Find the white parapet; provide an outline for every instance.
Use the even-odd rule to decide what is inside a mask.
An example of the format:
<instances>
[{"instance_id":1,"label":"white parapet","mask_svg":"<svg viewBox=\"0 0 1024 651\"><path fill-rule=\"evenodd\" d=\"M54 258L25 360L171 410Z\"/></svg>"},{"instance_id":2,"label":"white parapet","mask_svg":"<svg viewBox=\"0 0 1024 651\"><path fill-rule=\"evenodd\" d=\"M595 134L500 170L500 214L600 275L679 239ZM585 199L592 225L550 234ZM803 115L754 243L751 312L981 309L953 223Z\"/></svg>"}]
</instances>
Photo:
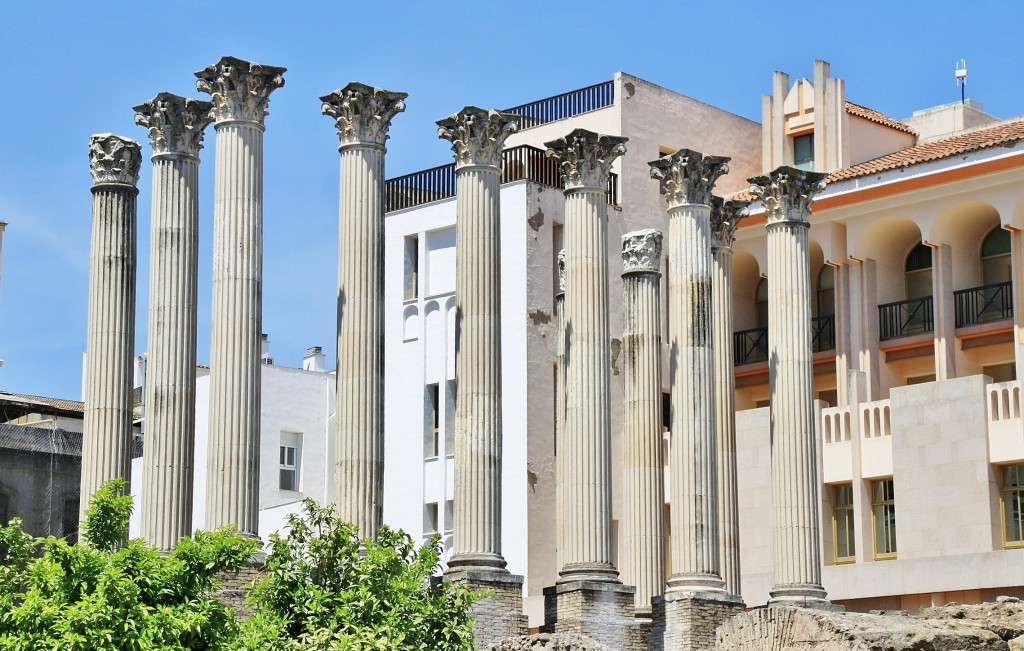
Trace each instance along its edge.
<instances>
[{"instance_id":1,"label":"white parapet","mask_svg":"<svg viewBox=\"0 0 1024 651\"><path fill-rule=\"evenodd\" d=\"M995 463L1019 462L1024 460L1024 421L1021 414L1021 386L1019 381L988 384L987 391L988 434L990 462Z\"/></svg>"},{"instance_id":2,"label":"white parapet","mask_svg":"<svg viewBox=\"0 0 1024 651\"><path fill-rule=\"evenodd\" d=\"M862 467L861 476L866 479L870 478L891 477L893 472L890 401L886 399L877 401L862 403L860 407L860 439Z\"/></svg>"},{"instance_id":3,"label":"white parapet","mask_svg":"<svg viewBox=\"0 0 1024 651\"><path fill-rule=\"evenodd\" d=\"M853 481L853 468L851 407L847 406L841 406L821 410L822 422L821 426L823 469L823 480L824 484L847 482Z\"/></svg>"}]
</instances>

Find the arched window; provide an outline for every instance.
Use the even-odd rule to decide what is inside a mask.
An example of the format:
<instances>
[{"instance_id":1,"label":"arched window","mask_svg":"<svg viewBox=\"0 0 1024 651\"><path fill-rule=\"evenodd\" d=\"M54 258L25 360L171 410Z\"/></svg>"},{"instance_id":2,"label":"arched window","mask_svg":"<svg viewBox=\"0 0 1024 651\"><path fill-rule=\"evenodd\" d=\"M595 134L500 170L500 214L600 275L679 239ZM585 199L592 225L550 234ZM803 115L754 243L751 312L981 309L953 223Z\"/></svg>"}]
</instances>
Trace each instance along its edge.
<instances>
[{"instance_id":1,"label":"arched window","mask_svg":"<svg viewBox=\"0 0 1024 651\"><path fill-rule=\"evenodd\" d=\"M990 285L1009 282L1011 278L1011 246L1010 233L998 225L983 240L981 248L981 258L982 281L983 285Z\"/></svg>"},{"instance_id":2,"label":"arched window","mask_svg":"<svg viewBox=\"0 0 1024 651\"><path fill-rule=\"evenodd\" d=\"M925 298L932 295L932 278L931 274L932 262L932 255L931 248L926 246L922 243L918 243L908 254L905 263L905 282L907 299Z\"/></svg>"},{"instance_id":3,"label":"arched window","mask_svg":"<svg viewBox=\"0 0 1024 651\"><path fill-rule=\"evenodd\" d=\"M825 264L822 268L818 275L817 290L817 316L835 315L835 278L834 269L831 265Z\"/></svg>"},{"instance_id":4,"label":"arched window","mask_svg":"<svg viewBox=\"0 0 1024 651\"><path fill-rule=\"evenodd\" d=\"M768 327L768 283L767 279L762 278L756 287L755 296L756 327Z\"/></svg>"}]
</instances>

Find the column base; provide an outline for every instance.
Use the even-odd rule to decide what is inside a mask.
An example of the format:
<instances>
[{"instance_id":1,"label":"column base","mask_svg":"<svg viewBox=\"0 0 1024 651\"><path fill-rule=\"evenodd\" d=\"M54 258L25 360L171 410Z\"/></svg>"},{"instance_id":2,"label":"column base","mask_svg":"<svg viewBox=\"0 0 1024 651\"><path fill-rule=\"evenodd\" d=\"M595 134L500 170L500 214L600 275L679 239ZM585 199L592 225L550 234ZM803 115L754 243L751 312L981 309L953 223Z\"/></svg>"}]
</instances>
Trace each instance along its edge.
<instances>
[{"instance_id":1,"label":"column base","mask_svg":"<svg viewBox=\"0 0 1024 651\"><path fill-rule=\"evenodd\" d=\"M469 553L463 552L461 553L456 553L447 561L448 572L456 571L461 569L504 572L507 565L506 561L501 554L481 552L477 552Z\"/></svg>"},{"instance_id":2,"label":"column base","mask_svg":"<svg viewBox=\"0 0 1024 651\"><path fill-rule=\"evenodd\" d=\"M690 574L686 575L674 575L668 579L666 593L686 594L701 599L713 601L730 601L730 595L726 592L724 579L715 574Z\"/></svg>"},{"instance_id":3,"label":"column base","mask_svg":"<svg viewBox=\"0 0 1024 651\"><path fill-rule=\"evenodd\" d=\"M705 598L693 592L675 591L652 598L653 618L648 647L650 651L692 651L714 649L716 644L716 632L719 627L736 615L746 611L745 606L741 600L729 599L727 593L712 593L714 598Z\"/></svg>"},{"instance_id":4,"label":"column base","mask_svg":"<svg viewBox=\"0 0 1024 651\"><path fill-rule=\"evenodd\" d=\"M634 616L634 587L607 581L561 581L555 585L544 589L545 607L545 623L541 630L547 633L573 633L585 636L616 651L647 651L647 627L637 622Z\"/></svg>"},{"instance_id":5,"label":"column base","mask_svg":"<svg viewBox=\"0 0 1024 651\"><path fill-rule=\"evenodd\" d=\"M524 578L518 575L514 575L504 570L466 568L454 569L450 567L444 577L454 583L460 584L473 591L489 590L491 594L475 602L470 609L470 614L474 621L475 648L482 648L510 637L525 635L528 630L527 616L523 614L522 597Z\"/></svg>"},{"instance_id":6,"label":"column base","mask_svg":"<svg viewBox=\"0 0 1024 651\"><path fill-rule=\"evenodd\" d=\"M770 592L769 606L800 607L835 612L844 612L845 608L831 603L827 598L827 593L820 585L808 584L789 584L775 586Z\"/></svg>"},{"instance_id":7,"label":"column base","mask_svg":"<svg viewBox=\"0 0 1024 651\"><path fill-rule=\"evenodd\" d=\"M607 563L574 563L564 565L559 572L559 578L555 584L587 582L600 582L620 584L618 572L614 565Z\"/></svg>"}]
</instances>

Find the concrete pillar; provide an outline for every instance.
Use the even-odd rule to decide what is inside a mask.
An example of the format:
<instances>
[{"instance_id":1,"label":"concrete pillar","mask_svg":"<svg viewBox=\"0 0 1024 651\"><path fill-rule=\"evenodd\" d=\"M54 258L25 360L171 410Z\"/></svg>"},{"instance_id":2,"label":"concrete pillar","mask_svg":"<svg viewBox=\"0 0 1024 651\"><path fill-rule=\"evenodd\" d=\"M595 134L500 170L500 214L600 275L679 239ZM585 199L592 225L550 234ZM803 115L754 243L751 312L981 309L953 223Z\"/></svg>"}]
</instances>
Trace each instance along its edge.
<instances>
[{"instance_id":1,"label":"concrete pillar","mask_svg":"<svg viewBox=\"0 0 1024 651\"><path fill-rule=\"evenodd\" d=\"M558 453L558 522L561 551L558 584L545 588L545 631L582 633L611 648L638 649L642 635L634 619L634 588L620 584L611 557L611 471L610 376L611 354L608 303L608 292L607 186L613 161L625 152L625 138L576 129L563 138L546 143L548 156L560 160L565 198L564 216L565 270L564 322L565 336L564 431L560 438Z\"/></svg>"},{"instance_id":2,"label":"concrete pillar","mask_svg":"<svg viewBox=\"0 0 1024 651\"><path fill-rule=\"evenodd\" d=\"M80 514L84 514L91 497L104 482L117 478L130 480L136 272L136 200L141 157L140 145L135 141L112 134L92 135L89 154L93 179L93 218L90 258L88 330L86 351L84 428L82 449Z\"/></svg>"},{"instance_id":3,"label":"concrete pillar","mask_svg":"<svg viewBox=\"0 0 1024 651\"><path fill-rule=\"evenodd\" d=\"M715 396L707 387L716 385L712 338L711 252L711 230L710 213L711 191L717 179L728 170L727 159L683 149L651 163L651 173L660 183L668 202L669 224L669 324L671 415L669 462L672 539L671 549L673 574L668 580L668 591L706 594L710 598L725 598L724 584L719 570Z\"/></svg>"},{"instance_id":4,"label":"concrete pillar","mask_svg":"<svg viewBox=\"0 0 1024 651\"><path fill-rule=\"evenodd\" d=\"M713 196L711 216L712 280L712 320L714 367L714 387L717 471L717 487L719 510L718 524L721 572L727 594L735 601L742 601L735 420L735 384L733 334L733 252L734 235L738 224L748 213L748 201L725 201Z\"/></svg>"},{"instance_id":5,"label":"concrete pillar","mask_svg":"<svg viewBox=\"0 0 1024 651\"><path fill-rule=\"evenodd\" d=\"M154 99L135 107L137 124L148 129L153 153L148 350L145 390L145 429L144 468L141 507L141 536L161 550L171 550L180 538L192 535L192 521L195 432L195 408L198 250L199 234L198 165L204 131L210 120L211 103L160 92Z\"/></svg>"},{"instance_id":6,"label":"concrete pillar","mask_svg":"<svg viewBox=\"0 0 1024 651\"><path fill-rule=\"evenodd\" d=\"M1008 228L1011 238L1011 286L1013 306L1013 325L1016 377L1020 379L1024 377L1024 235L1020 229L1014 228Z\"/></svg>"},{"instance_id":7,"label":"concrete pillar","mask_svg":"<svg viewBox=\"0 0 1024 651\"><path fill-rule=\"evenodd\" d=\"M562 484L557 478L565 476L566 471L561 464L568 457L560 452L564 445L565 411L565 370L566 336L564 303L565 299L565 248L558 252L557 259L558 291L555 297L556 345L555 453L556 471L556 513L561 513L562 496L561 494ZM561 527L556 525L556 567L562 568L562 550Z\"/></svg>"},{"instance_id":8,"label":"concrete pillar","mask_svg":"<svg viewBox=\"0 0 1024 651\"><path fill-rule=\"evenodd\" d=\"M956 372L955 302L953 280L953 257L950 245L946 244L927 242L932 252L932 266L934 342L935 374L937 382L955 378Z\"/></svg>"},{"instance_id":9,"label":"concrete pillar","mask_svg":"<svg viewBox=\"0 0 1024 651\"><path fill-rule=\"evenodd\" d=\"M488 588L494 593L474 606L476 644L482 646L526 631L525 619L522 614L522 577L509 574L501 550L502 520L502 397L501 314L501 236L500 191L503 144L508 136L518 130L518 116L469 106L438 122L438 136L452 143L456 168L456 305L457 331L454 484L454 545L446 576L475 588Z\"/></svg>"},{"instance_id":10,"label":"concrete pillar","mask_svg":"<svg viewBox=\"0 0 1024 651\"><path fill-rule=\"evenodd\" d=\"M217 136L214 205L213 290L209 424L209 448L207 474L206 525L209 529L233 523L244 536L258 534L262 305L262 212L264 120L271 92L284 85L283 69L226 57L196 74L198 90L211 94Z\"/></svg>"},{"instance_id":11,"label":"concrete pillar","mask_svg":"<svg viewBox=\"0 0 1024 651\"><path fill-rule=\"evenodd\" d=\"M651 598L664 592L664 473L662 456L663 426L662 413L660 267L662 247L662 232L655 230L643 230L622 235L624 332L622 341L624 366L623 431L623 505L620 562L624 582L636 586L635 603L637 617L651 618Z\"/></svg>"},{"instance_id":12,"label":"concrete pillar","mask_svg":"<svg viewBox=\"0 0 1024 651\"><path fill-rule=\"evenodd\" d=\"M767 224L768 272L772 281L769 287L769 348L771 415L772 509L775 585L771 592L770 604L827 607L828 603L821 582L820 502L813 386L813 358L810 327L810 292L808 235L811 201L825 187L825 174L780 167L770 174L750 179L751 191L764 203Z\"/></svg>"},{"instance_id":13,"label":"concrete pillar","mask_svg":"<svg viewBox=\"0 0 1024 651\"><path fill-rule=\"evenodd\" d=\"M382 522L384 441L383 354L384 323L383 306L384 280L384 163L389 127L394 116L405 109L406 93L388 91L353 82L322 97L322 112L335 120L340 141L340 193L338 259L337 359L334 499L340 518L356 525L361 538L375 538Z\"/></svg>"}]
</instances>

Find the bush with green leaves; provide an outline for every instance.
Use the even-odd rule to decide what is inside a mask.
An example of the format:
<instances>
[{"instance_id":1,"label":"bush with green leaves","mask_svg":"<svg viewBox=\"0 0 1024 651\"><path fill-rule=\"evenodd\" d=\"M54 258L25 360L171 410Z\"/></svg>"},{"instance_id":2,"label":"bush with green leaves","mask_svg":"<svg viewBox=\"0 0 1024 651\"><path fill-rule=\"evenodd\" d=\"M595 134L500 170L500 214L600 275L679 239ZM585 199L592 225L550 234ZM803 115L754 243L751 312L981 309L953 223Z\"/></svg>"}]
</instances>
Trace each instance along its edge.
<instances>
[{"instance_id":1,"label":"bush with green leaves","mask_svg":"<svg viewBox=\"0 0 1024 651\"><path fill-rule=\"evenodd\" d=\"M244 539L230 527L182 539L171 553L163 555L140 539L126 541L132 502L123 480L108 481L93 497L84 522L81 544L70 544L64 539L50 537L36 541L22 531L18 519L0 530L0 651L56 650L69 651L229 650L238 642L238 628L231 609L212 595L219 584L217 575L224 571L238 571L256 550L257 541Z\"/></svg>"},{"instance_id":2,"label":"bush with green leaves","mask_svg":"<svg viewBox=\"0 0 1024 651\"><path fill-rule=\"evenodd\" d=\"M471 651L474 647L469 606L482 595L434 577L439 566L441 550L437 536L418 550L409 535L382 526L377 541L360 540L355 527L336 518L331 508L323 508L306 499L301 512L290 516L285 535L272 534L265 578L256 583L248 598L256 612L243 626L238 649L248 651L362 651L366 650Z\"/></svg>"}]
</instances>

